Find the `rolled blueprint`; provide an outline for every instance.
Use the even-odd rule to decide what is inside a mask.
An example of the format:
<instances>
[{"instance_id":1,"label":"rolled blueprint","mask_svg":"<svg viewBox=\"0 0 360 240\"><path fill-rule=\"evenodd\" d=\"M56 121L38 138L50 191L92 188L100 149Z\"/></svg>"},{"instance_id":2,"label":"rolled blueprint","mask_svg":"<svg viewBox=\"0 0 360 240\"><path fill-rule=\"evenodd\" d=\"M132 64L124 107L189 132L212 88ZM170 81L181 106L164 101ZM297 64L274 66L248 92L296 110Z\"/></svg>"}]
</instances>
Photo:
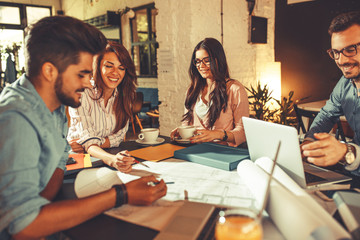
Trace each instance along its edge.
<instances>
[{"instance_id":1,"label":"rolled blueprint","mask_svg":"<svg viewBox=\"0 0 360 240\"><path fill-rule=\"evenodd\" d=\"M311 196L302 189L284 172L277 166L276 166L270 188L270 192L267 205L266 210L272 220L287 240L288 239L300 240L307 239L318 239L313 237L319 229L328 228L332 233L335 239L346 238L350 239L350 235L346 232L342 226L333 219L331 215L326 212ZM269 172L273 163L271 159L263 157L254 162L249 160L245 160L239 163L237 170L238 174L247 185L254 196L258 201L260 207L265 198L265 187L268 180L268 174L263 168Z\"/></svg>"}]
</instances>

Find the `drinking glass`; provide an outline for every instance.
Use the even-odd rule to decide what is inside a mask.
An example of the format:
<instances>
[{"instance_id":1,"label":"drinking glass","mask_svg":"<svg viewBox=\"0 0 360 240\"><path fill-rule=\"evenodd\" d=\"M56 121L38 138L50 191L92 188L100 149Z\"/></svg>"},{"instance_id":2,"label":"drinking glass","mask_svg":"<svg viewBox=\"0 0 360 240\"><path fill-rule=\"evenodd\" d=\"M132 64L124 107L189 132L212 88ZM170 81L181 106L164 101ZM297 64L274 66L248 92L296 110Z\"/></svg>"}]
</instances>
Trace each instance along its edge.
<instances>
[{"instance_id":1,"label":"drinking glass","mask_svg":"<svg viewBox=\"0 0 360 240\"><path fill-rule=\"evenodd\" d=\"M242 208L236 208L223 211L220 211L219 215L219 219L216 225L215 234L216 240L261 240L263 236L263 232L261 224L261 219L258 218L256 213L250 209Z\"/></svg>"}]
</instances>

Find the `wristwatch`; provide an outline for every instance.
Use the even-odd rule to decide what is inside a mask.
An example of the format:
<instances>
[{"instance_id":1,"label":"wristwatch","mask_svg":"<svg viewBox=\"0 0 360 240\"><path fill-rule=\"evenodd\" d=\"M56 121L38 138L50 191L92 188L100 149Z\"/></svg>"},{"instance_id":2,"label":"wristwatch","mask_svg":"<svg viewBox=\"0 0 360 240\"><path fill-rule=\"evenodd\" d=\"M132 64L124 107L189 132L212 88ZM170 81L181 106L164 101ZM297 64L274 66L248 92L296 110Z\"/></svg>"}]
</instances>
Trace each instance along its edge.
<instances>
[{"instance_id":1,"label":"wristwatch","mask_svg":"<svg viewBox=\"0 0 360 240\"><path fill-rule=\"evenodd\" d=\"M355 161L355 155L352 149L350 144L346 144L347 148L347 151L345 155L345 160L346 164L350 165L351 164Z\"/></svg>"},{"instance_id":2,"label":"wristwatch","mask_svg":"<svg viewBox=\"0 0 360 240\"><path fill-rule=\"evenodd\" d=\"M226 141L228 138L228 136L225 130L223 130L224 132L224 136L222 140L222 141Z\"/></svg>"}]
</instances>

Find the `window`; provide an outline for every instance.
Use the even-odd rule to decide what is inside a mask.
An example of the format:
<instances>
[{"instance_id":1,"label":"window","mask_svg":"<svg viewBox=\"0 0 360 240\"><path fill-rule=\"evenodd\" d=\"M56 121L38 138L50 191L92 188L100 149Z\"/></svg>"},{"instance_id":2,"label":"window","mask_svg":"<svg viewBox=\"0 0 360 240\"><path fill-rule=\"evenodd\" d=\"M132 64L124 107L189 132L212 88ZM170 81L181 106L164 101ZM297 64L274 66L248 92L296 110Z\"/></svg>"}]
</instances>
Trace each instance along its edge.
<instances>
[{"instance_id":1,"label":"window","mask_svg":"<svg viewBox=\"0 0 360 240\"><path fill-rule=\"evenodd\" d=\"M132 48L131 49L137 75L143 77L157 77L156 49L158 44L156 41L155 17L157 13L157 8L156 10L153 3L149 5L144 6L137 8L133 8L135 13L135 17L130 20Z\"/></svg>"},{"instance_id":2,"label":"window","mask_svg":"<svg viewBox=\"0 0 360 240\"><path fill-rule=\"evenodd\" d=\"M46 7L42 7L26 6L26 10L27 22L28 25L36 22L42 18L47 16L51 16L50 8Z\"/></svg>"},{"instance_id":3,"label":"window","mask_svg":"<svg viewBox=\"0 0 360 240\"><path fill-rule=\"evenodd\" d=\"M20 11L19 7L4 6L0 6L0 23L3 24L15 24L19 25L21 24L20 15Z\"/></svg>"},{"instance_id":4,"label":"window","mask_svg":"<svg viewBox=\"0 0 360 240\"><path fill-rule=\"evenodd\" d=\"M15 68L18 73L18 78L21 73L25 65L24 48L24 29L29 25L33 23L46 16L51 16L51 6L41 6L26 4L20 4L5 2L0 2L0 57L1 55L0 70L1 78L4 77L4 73L6 69L7 64L9 63L8 58L10 58L15 64ZM3 85L3 79L0 80L0 85Z\"/></svg>"}]
</instances>

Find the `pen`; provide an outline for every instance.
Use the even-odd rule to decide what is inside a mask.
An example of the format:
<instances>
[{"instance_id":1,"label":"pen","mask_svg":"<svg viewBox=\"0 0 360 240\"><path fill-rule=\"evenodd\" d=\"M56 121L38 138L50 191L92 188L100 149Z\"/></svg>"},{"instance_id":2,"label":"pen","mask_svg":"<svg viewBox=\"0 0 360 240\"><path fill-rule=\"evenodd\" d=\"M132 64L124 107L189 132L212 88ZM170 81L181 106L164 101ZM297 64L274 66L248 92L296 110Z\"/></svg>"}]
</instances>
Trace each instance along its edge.
<instances>
[{"instance_id":1,"label":"pen","mask_svg":"<svg viewBox=\"0 0 360 240\"><path fill-rule=\"evenodd\" d=\"M134 161L137 163L142 165L148 168L150 168L150 167L142 162L139 161L135 159Z\"/></svg>"},{"instance_id":2,"label":"pen","mask_svg":"<svg viewBox=\"0 0 360 240\"><path fill-rule=\"evenodd\" d=\"M139 164L144 166L148 168L151 168L149 166L135 159L134 161ZM122 152L120 152L120 155L128 157L130 157L130 155L126 153Z\"/></svg>"},{"instance_id":3,"label":"pen","mask_svg":"<svg viewBox=\"0 0 360 240\"><path fill-rule=\"evenodd\" d=\"M153 181L147 183L148 186L155 186L159 184L160 182L161 181L155 182L151 182ZM165 182L165 184L175 184L175 182Z\"/></svg>"}]
</instances>

